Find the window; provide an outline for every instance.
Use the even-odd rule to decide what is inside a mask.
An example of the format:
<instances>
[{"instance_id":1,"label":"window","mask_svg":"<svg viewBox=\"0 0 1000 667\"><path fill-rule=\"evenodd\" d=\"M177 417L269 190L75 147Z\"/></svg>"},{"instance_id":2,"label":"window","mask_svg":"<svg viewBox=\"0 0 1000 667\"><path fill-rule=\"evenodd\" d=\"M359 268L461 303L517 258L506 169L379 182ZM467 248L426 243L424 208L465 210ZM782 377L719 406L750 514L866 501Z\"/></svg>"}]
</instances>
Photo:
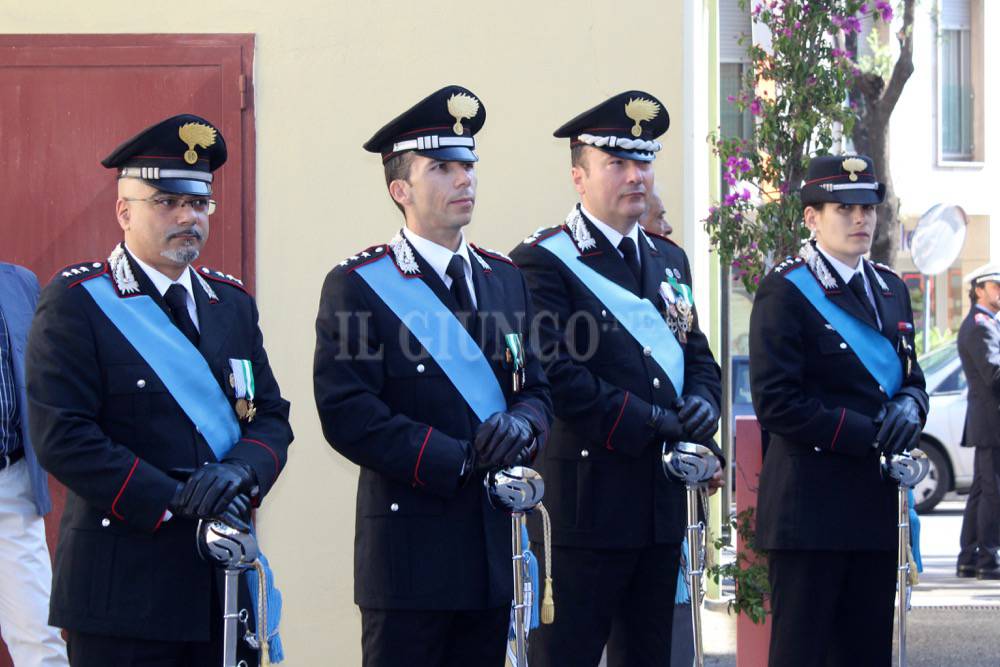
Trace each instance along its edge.
<instances>
[{"instance_id":1,"label":"window","mask_svg":"<svg viewBox=\"0 0 1000 667\"><path fill-rule=\"evenodd\" d=\"M943 157L948 160L971 160L973 156L973 96L971 70L971 40L970 29L942 29L940 38L941 70L941 137Z\"/></svg>"},{"instance_id":2,"label":"window","mask_svg":"<svg viewBox=\"0 0 1000 667\"><path fill-rule=\"evenodd\" d=\"M720 128L721 138L749 138L753 132L753 118L748 108L741 113L734 104L728 101L729 97L737 97L743 89L743 82L746 65L742 63L720 63Z\"/></svg>"},{"instance_id":3,"label":"window","mask_svg":"<svg viewBox=\"0 0 1000 667\"><path fill-rule=\"evenodd\" d=\"M940 0L940 11L938 15L938 123L939 159L943 162L982 162L983 83L982 0Z\"/></svg>"},{"instance_id":4,"label":"window","mask_svg":"<svg viewBox=\"0 0 1000 667\"><path fill-rule=\"evenodd\" d=\"M722 138L749 138L753 131L753 118L749 110L740 113L728 98L738 96L743 89L748 59L746 52L752 36L752 25L749 10L741 7L738 0L719 0L719 44L720 130Z\"/></svg>"}]
</instances>

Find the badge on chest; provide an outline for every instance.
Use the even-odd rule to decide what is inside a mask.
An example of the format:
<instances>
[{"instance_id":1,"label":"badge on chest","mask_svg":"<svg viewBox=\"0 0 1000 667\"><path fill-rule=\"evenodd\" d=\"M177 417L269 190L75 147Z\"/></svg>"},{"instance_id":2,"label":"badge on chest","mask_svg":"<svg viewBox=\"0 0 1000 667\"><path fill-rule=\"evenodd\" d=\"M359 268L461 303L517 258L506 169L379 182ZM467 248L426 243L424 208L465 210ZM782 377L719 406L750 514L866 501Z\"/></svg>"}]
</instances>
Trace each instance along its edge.
<instances>
[{"instance_id":1,"label":"badge on chest","mask_svg":"<svg viewBox=\"0 0 1000 667\"><path fill-rule=\"evenodd\" d=\"M253 371L251 361L242 359L229 359L230 369L229 381L234 393L236 400L234 408L239 419L248 423L252 422L256 414L256 408L253 402L255 394Z\"/></svg>"},{"instance_id":2,"label":"badge on chest","mask_svg":"<svg viewBox=\"0 0 1000 667\"><path fill-rule=\"evenodd\" d=\"M680 343L687 343L687 333L693 328L693 296L690 286L680 283L678 278L679 270L667 268L665 272L668 279L660 283L659 291L665 305L665 318L668 326Z\"/></svg>"}]
</instances>

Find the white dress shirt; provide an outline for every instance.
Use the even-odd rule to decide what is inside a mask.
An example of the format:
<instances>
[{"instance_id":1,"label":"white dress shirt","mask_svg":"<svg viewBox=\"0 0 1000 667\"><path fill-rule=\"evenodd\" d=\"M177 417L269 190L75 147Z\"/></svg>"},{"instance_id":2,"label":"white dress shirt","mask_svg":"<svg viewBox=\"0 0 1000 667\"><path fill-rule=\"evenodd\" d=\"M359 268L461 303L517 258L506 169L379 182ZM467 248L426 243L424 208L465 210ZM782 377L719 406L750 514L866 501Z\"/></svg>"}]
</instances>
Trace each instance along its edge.
<instances>
[{"instance_id":1,"label":"white dress shirt","mask_svg":"<svg viewBox=\"0 0 1000 667\"><path fill-rule=\"evenodd\" d=\"M462 233L459 248L454 251L422 237L404 227L402 231L404 235L414 248L427 262L444 283L446 287L450 290L452 282L452 278L445 273L453 256L458 254L462 259L466 282L474 307L479 308L472 278L472 269L469 254L469 249Z\"/></svg>"},{"instance_id":2,"label":"white dress shirt","mask_svg":"<svg viewBox=\"0 0 1000 667\"><path fill-rule=\"evenodd\" d=\"M860 273L868 299L875 313L878 326L881 330L882 323L868 278L863 268L863 259L859 258L856 266L853 268L829 254L817 243L816 247L834 268L837 272L846 286L856 273Z\"/></svg>"},{"instance_id":3,"label":"white dress shirt","mask_svg":"<svg viewBox=\"0 0 1000 667\"><path fill-rule=\"evenodd\" d=\"M189 314L196 328L200 331L197 309L193 294L193 288L191 274L189 268L184 270L178 280L173 280L161 272L139 259L126 245L126 249L139 266L147 275L159 293L164 296L169 287L176 283L184 287L187 296L186 301Z\"/></svg>"},{"instance_id":4,"label":"white dress shirt","mask_svg":"<svg viewBox=\"0 0 1000 667\"><path fill-rule=\"evenodd\" d=\"M602 233L616 250L620 256L624 258L624 255L618 247L623 238L630 238L635 245L637 261L641 268L641 253L639 250L639 226L638 222L634 223L629 232L624 235L606 223L597 218L591 213L581 204L581 211Z\"/></svg>"}]
</instances>

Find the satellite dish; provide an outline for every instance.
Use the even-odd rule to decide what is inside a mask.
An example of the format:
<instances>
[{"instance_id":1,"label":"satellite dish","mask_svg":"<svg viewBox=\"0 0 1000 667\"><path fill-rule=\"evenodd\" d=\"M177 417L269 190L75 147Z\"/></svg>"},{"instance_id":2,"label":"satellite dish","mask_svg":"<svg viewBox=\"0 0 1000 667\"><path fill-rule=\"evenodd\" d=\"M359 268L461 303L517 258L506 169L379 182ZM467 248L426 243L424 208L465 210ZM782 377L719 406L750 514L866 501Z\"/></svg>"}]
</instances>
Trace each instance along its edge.
<instances>
[{"instance_id":1,"label":"satellite dish","mask_svg":"<svg viewBox=\"0 0 1000 667\"><path fill-rule=\"evenodd\" d=\"M963 246L966 235L967 217L963 209L956 205L936 204L921 216L910 242L912 260L922 274L933 276L941 273L950 267L957 258Z\"/></svg>"}]
</instances>

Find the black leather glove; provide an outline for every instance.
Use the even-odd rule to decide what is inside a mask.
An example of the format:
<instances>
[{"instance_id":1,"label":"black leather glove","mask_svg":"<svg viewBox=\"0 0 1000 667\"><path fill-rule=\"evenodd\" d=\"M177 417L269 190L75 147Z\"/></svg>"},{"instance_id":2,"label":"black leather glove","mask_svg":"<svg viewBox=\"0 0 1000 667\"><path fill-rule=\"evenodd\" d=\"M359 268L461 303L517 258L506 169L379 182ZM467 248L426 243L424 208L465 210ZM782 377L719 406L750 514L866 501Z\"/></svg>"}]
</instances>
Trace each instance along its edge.
<instances>
[{"instance_id":1,"label":"black leather glove","mask_svg":"<svg viewBox=\"0 0 1000 667\"><path fill-rule=\"evenodd\" d=\"M658 439L670 443L675 443L684 439L684 432L679 418L677 412L663 408L654 404L651 407L651 412L650 417L647 423L653 430Z\"/></svg>"},{"instance_id":2,"label":"black leather glove","mask_svg":"<svg viewBox=\"0 0 1000 667\"><path fill-rule=\"evenodd\" d=\"M216 463L209 463L196 470L189 478L177 500L177 506L181 514L195 518L213 518L222 514L239 493L250 494L256 483L255 476L252 470L247 464L237 461L225 461Z\"/></svg>"},{"instance_id":3,"label":"black leather glove","mask_svg":"<svg viewBox=\"0 0 1000 667\"><path fill-rule=\"evenodd\" d=\"M678 417L682 425L685 439L690 442L703 443L714 435L718 428L719 414L709 401L698 395L681 396L676 400L675 405Z\"/></svg>"},{"instance_id":4,"label":"black leather glove","mask_svg":"<svg viewBox=\"0 0 1000 667\"><path fill-rule=\"evenodd\" d=\"M251 502L247 495L240 493L234 497L218 516L213 517L237 530L246 533L251 531L250 520Z\"/></svg>"},{"instance_id":5,"label":"black leather glove","mask_svg":"<svg viewBox=\"0 0 1000 667\"><path fill-rule=\"evenodd\" d=\"M477 459L477 467L488 469L507 467L518 461L524 450L530 446L534 440L534 434L531 426L526 419L518 415L505 412L497 412L482 423L477 430L473 443Z\"/></svg>"},{"instance_id":6,"label":"black leather glove","mask_svg":"<svg viewBox=\"0 0 1000 667\"><path fill-rule=\"evenodd\" d=\"M900 394L884 404L874 423L880 427L876 437L876 445L887 456L904 452L914 448L918 443L922 428L918 404L910 395Z\"/></svg>"}]
</instances>

